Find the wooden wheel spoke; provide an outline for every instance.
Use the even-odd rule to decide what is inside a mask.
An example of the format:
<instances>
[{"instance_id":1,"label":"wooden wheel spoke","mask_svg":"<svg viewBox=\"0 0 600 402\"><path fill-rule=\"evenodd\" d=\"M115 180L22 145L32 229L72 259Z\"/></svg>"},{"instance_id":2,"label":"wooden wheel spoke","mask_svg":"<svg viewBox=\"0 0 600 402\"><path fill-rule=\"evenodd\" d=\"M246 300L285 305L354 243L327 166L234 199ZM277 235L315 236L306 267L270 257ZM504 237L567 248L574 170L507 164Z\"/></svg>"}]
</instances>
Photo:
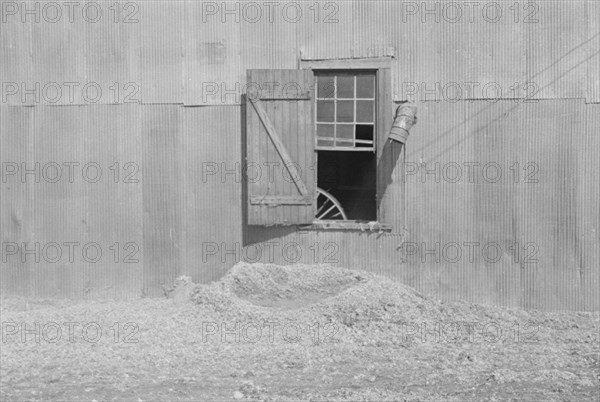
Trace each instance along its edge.
<instances>
[{"instance_id":1,"label":"wooden wheel spoke","mask_svg":"<svg viewBox=\"0 0 600 402\"><path fill-rule=\"evenodd\" d=\"M319 220L330 219L343 220L347 220L345 213L342 206L337 199L330 194L324 190L317 188L317 206L316 219Z\"/></svg>"}]
</instances>

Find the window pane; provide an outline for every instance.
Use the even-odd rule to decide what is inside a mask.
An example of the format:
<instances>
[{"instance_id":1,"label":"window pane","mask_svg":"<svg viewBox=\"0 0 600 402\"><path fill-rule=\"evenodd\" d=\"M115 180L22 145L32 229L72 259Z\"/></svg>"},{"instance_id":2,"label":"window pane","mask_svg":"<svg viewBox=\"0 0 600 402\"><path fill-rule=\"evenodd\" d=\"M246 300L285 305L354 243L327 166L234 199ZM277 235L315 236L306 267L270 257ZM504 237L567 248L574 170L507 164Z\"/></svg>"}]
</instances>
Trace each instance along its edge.
<instances>
[{"instance_id":1,"label":"window pane","mask_svg":"<svg viewBox=\"0 0 600 402\"><path fill-rule=\"evenodd\" d=\"M374 126L372 125L356 125L356 139L358 140L373 141L374 137Z\"/></svg>"},{"instance_id":2,"label":"window pane","mask_svg":"<svg viewBox=\"0 0 600 402\"><path fill-rule=\"evenodd\" d=\"M334 101L317 101L317 122L334 122Z\"/></svg>"},{"instance_id":3,"label":"window pane","mask_svg":"<svg viewBox=\"0 0 600 402\"><path fill-rule=\"evenodd\" d=\"M336 139L353 139L354 137L354 125L352 124L338 124L337 127Z\"/></svg>"},{"instance_id":4,"label":"window pane","mask_svg":"<svg viewBox=\"0 0 600 402\"><path fill-rule=\"evenodd\" d=\"M334 136L334 125L332 124L318 124L317 127L317 136L320 137L329 137L333 138Z\"/></svg>"},{"instance_id":5,"label":"window pane","mask_svg":"<svg viewBox=\"0 0 600 402\"><path fill-rule=\"evenodd\" d=\"M317 141L317 146L333 146L334 144L333 139L329 140L330 139L324 139L318 138Z\"/></svg>"},{"instance_id":6,"label":"window pane","mask_svg":"<svg viewBox=\"0 0 600 402\"><path fill-rule=\"evenodd\" d=\"M354 101L337 101L337 117L336 122L354 122Z\"/></svg>"},{"instance_id":7,"label":"window pane","mask_svg":"<svg viewBox=\"0 0 600 402\"><path fill-rule=\"evenodd\" d=\"M317 76L317 98L333 98L335 93L334 78L333 76Z\"/></svg>"},{"instance_id":8,"label":"window pane","mask_svg":"<svg viewBox=\"0 0 600 402\"><path fill-rule=\"evenodd\" d=\"M351 148L354 147L354 143L353 139L337 139L336 137L336 147L347 147Z\"/></svg>"},{"instance_id":9,"label":"window pane","mask_svg":"<svg viewBox=\"0 0 600 402\"><path fill-rule=\"evenodd\" d=\"M358 75L357 78L357 98L374 98L374 76L370 75Z\"/></svg>"},{"instance_id":10,"label":"window pane","mask_svg":"<svg viewBox=\"0 0 600 402\"><path fill-rule=\"evenodd\" d=\"M337 76L337 98L354 98L354 76Z\"/></svg>"},{"instance_id":11,"label":"window pane","mask_svg":"<svg viewBox=\"0 0 600 402\"><path fill-rule=\"evenodd\" d=\"M374 101L357 101L357 117L356 122L373 122L374 114Z\"/></svg>"}]
</instances>

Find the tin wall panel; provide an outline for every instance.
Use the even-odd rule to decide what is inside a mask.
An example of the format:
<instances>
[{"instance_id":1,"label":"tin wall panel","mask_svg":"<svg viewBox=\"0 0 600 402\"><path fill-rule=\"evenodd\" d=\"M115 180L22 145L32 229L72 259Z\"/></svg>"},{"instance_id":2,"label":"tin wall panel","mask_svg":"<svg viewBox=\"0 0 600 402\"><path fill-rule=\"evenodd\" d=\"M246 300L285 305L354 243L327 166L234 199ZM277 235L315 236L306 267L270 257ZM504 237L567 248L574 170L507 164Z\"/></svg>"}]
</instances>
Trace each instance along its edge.
<instances>
[{"instance_id":1,"label":"tin wall panel","mask_svg":"<svg viewBox=\"0 0 600 402\"><path fill-rule=\"evenodd\" d=\"M519 1L511 3L499 3L503 5L497 10L504 10L494 18L491 11L483 11L478 23L468 23L468 19L464 16L466 37L462 40L469 45L465 51L469 55L466 64L468 71L467 81L462 81L460 94L462 99L509 99L526 97L528 88L526 65L526 34L527 25L523 20L523 9L527 7L528 1ZM453 91L451 87L445 90L447 98L454 100ZM476 83L471 94L466 83ZM452 78L458 72L451 72ZM516 13L517 8L521 11ZM497 17L498 21L494 22Z\"/></svg>"},{"instance_id":2,"label":"tin wall panel","mask_svg":"<svg viewBox=\"0 0 600 402\"><path fill-rule=\"evenodd\" d=\"M25 178L33 194L31 242L26 246L31 250L34 246L39 249L35 254L25 256L30 263L32 274L32 288L36 295L44 297L53 297L64 294L68 297L81 296L86 288L85 271L89 268L84 247L95 242L87 233L86 218L90 213L87 200L88 183L84 180L83 165L87 163L88 157L85 146L86 138L84 134L87 108L83 106L59 107L40 106L34 108L34 123L32 137L32 146L27 156L29 174ZM73 179L67 176L69 171L61 172L60 176L55 173L65 167L65 163L73 163ZM97 248L88 249L90 260L96 258ZM74 257L68 256L68 244L72 244ZM90 180L95 180L95 169L88 171ZM60 253L56 253L55 245L60 245Z\"/></svg>"},{"instance_id":3,"label":"tin wall panel","mask_svg":"<svg viewBox=\"0 0 600 402\"><path fill-rule=\"evenodd\" d=\"M552 99L585 98L587 93L587 67L590 61L588 48L591 37L586 37L585 1L572 2L548 1L532 3L536 11L535 16L532 23L527 24L526 36L527 48L527 80L533 84L530 98L539 99Z\"/></svg>"},{"instance_id":4,"label":"tin wall panel","mask_svg":"<svg viewBox=\"0 0 600 402\"><path fill-rule=\"evenodd\" d=\"M489 155L478 153L474 145L482 137L494 138L496 132L480 122L489 114L490 103L481 101L473 103L428 102L423 114L419 113L419 123L412 134L407 147L407 205L408 235L405 250L407 264L419 267L421 272L419 285L426 293L436 295L441 298L451 297L459 300L514 304L514 292L507 294L497 289L499 279L510 275L515 269L511 261L503 256L493 264L484 259L481 251L490 241L501 242L506 235L501 221L509 193L498 191L485 185L469 168L484 163ZM506 288L513 289L516 285L510 282ZM489 146L497 153L500 147Z\"/></svg>"},{"instance_id":5,"label":"tin wall panel","mask_svg":"<svg viewBox=\"0 0 600 402\"><path fill-rule=\"evenodd\" d=\"M183 108L183 135L180 155L183 171L182 181L184 202L182 216L183 235L181 241L181 263L182 274L189 275L197 282L207 282L219 278L234 264L239 261L242 248L242 205L246 204L242 197L242 147L243 119L242 108L234 106Z\"/></svg>"},{"instance_id":6,"label":"tin wall panel","mask_svg":"<svg viewBox=\"0 0 600 402\"><path fill-rule=\"evenodd\" d=\"M241 50L244 45L240 37L240 21L236 22L234 16L229 16L231 23L223 23L219 13L214 14L206 9L206 3L189 0L185 3L185 33L183 42L185 47L184 72L185 78L185 105L205 105L240 104L241 85L245 85L245 67L241 62ZM266 38L256 39L254 46L260 47Z\"/></svg>"},{"instance_id":7,"label":"tin wall panel","mask_svg":"<svg viewBox=\"0 0 600 402\"><path fill-rule=\"evenodd\" d=\"M248 18L242 18L240 24L240 52L242 65L246 70L251 69L293 69L298 68L298 53L297 34L301 23L299 19L301 14L294 16L292 9L302 10L301 6L296 8L289 8L279 14L275 13L270 23L266 14L256 22ZM304 5L300 3L294 3L294 7ZM310 16L303 16L304 20Z\"/></svg>"},{"instance_id":8,"label":"tin wall panel","mask_svg":"<svg viewBox=\"0 0 600 402\"><path fill-rule=\"evenodd\" d=\"M91 22L86 21L81 14L75 12L75 17L71 20L64 15L55 22L41 11L35 14L36 22L31 24L31 41L32 75L25 80L25 85L28 90L35 90L36 96L31 95L26 97L28 104L37 105L75 105L93 103L100 95L87 79L86 68L85 36L86 28ZM43 10L44 2L32 2L29 7L38 7ZM60 8L66 10L64 3L58 3Z\"/></svg>"},{"instance_id":9,"label":"tin wall panel","mask_svg":"<svg viewBox=\"0 0 600 402\"><path fill-rule=\"evenodd\" d=\"M600 130L600 104L586 105L586 118L584 134L578 137L574 145L577 152L577 159L579 166L577 202L577 232L576 245L578 253L576 261L580 271L580 279L583 292L583 304L581 308L587 310L597 310L600 303L600 269L597 264L600 259L600 182L597 178L597 173L600 169L600 138L598 134Z\"/></svg>"},{"instance_id":10,"label":"tin wall panel","mask_svg":"<svg viewBox=\"0 0 600 402\"><path fill-rule=\"evenodd\" d=\"M394 100L505 99L528 97L541 99L585 97L588 91L588 63L591 50L586 42L586 31L594 21L586 22L584 1L566 4L558 2L531 3L523 1L500 5L500 15L497 20L492 16L486 3L474 8L466 2L453 3L452 7L439 2L412 4L417 12L400 2L318 2L301 4L302 18L284 17L294 2L278 4L270 22L265 9L257 8L264 15L255 22L246 5L229 6L235 12L207 16L200 4L193 2L186 5L186 91L186 104L239 104L238 95L244 84L244 69L249 68L289 68L295 64L294 58L323 59L394 56Z\"/></svg>"},{"instance_id":11,"label":"tin wall panel","mask_svg":"<svg viewBox=\"0 0 600 402\"><path fill-rule=\"evenodd\" d=\"M308 60L342 58L354 58L354 33L355 29L354 20L354 2L347 1L335 2L318 1L320 2L301 3L304 17L298 22L298 36L300 57Z\"/></svg>"},{"instance_id":12,"label":"tin wall panel","mask_svg":"<svg viewBox=\"0 0 600 402\"><path fill-rule=\"evenodd\" d=\"M395 2L350 2L276 3L270 15L266 6L239 3L215 4L220 8L238 8L231 13L206 14L205 3L152 1L136 4L134 9L124 0L103 8L104 17L94 24L77 17L72 23L66 17L54 24L45 20L27 25L14 18L3 26L3 41L11 41L3 50L12 62L3 68L11 75L25 74L28 90L38 83L42 88L50 83L77 82L74 100L65 93L54 104L120 103L124 98L137 100L137 88L145 103L237 104L245 83L244 75L246 68L293 68L298 58L313 59L395 56L394 100L437 96L470 99L527 96L543 99L562 98L596 98L598 57L594 56L598 24L594 1L567 3L555 1L534 3L523 1L501 7L503 16L497 21L485 16L483 3L473 11L464 1L451 6L438 2L418 4ZM81 88L90 82L99 83L103 95L97 100L92 87L84 98ZM54 101L53 88L47 88L48 94L40 102ZM25 102L35 103L34 96L28 95ZM469 90L468 83L476 83L475 91ZM26 74L30 59L32 74ZM408 7L419 7L415 14ZM123 88L129 82L137 85ZM453 13L463 13L458 19Z\"/></svg>"},{"instance_id":13,"label":"tin wall panel","mask_svg":"<svg viewBox=\"0 0 600 402\"><path fill-rule=\"evenodd\" d=\"M375 2L353 2L353 9L354 39L353 57L382 57L386 56L397 57L401 56L395 52L400 49L405 50L405 45L398 49L397 45L400 41L398 38L401 22L399 25L399 18L402 12L401 8L402 2L384 1L377 1ZM377 24L372 22L377 20Z\"/></svg>"},{"instance_id":14,"label":"tin wall panel","mask_svg":"<svg viewBox=\"0 0 600 402\"><path fill-rule=\"evenodd\" d=\"M9 294L17 294L35 297L108 297L123 298L140 296L142 261L137 264L125 263L125 243L130 242L141 243L141 185L125 184L114 165L122 159L136 160L140 145L133 133L138 133L136 111L130 108L72 106L61 108L40 106L33 108L6 108L2 108L2 115L12 127L3 127L3 152L11 152L2 156L3 163L17 163L19 171L15 177L9 176L2 186L2 242L18 242L19 252L2 264L3 275L19 275L19 282L2 290ZM15 118L26 118L19 125Z\"/></svg>"},{"instance_id":15,"label":"tin wall panel","mask_svg":"<svg viewBox=\"0 0 600 402\"><path fill-rule=\"evenodd\" d=\"M85 50L87 81L98 84L102 91L102 96L96 104L110 104L137 103L141 102L140 41L140 29L143 17L139 2L130 2L126 0L118 0L118 1L102 3L105 14L98 22L85 24Z\"/></svg>"},{"instance_id":16,"label":"tin wall panel","mask_svg":"<svg viewBox=\"0 0 600 402\"><path fill-rule=\"evenodd\" d=\"M416 95L409 98L420 101L440 99L439 90L455 83L459 85L470 80L471 62L481 62L471 57L472 50L469 35L470 25L466 21L460 20L455 23L439 22L433 17L423 20L419 18L408 18L406 24L401 25L400 29L406 32L398 43L398 47L403 50L399 54L399 70L397 74L404 74L396 80L396 86L395 93L410 92L410 85L416 86ZM404 53L407 46L412 48L406 51L408 57L404 57ZM406 62L411 64L408 68L404 67ZM421 32L421 35L413 35L417 31ZM407 99L400 95L400 99Z\"/></svg>"},{"instance_id":17,"label":"tin wall panel","mask_svg":"<svg viewBox=\"0 0 600 402\"><path fill-rule=\"evenodd\" d=\"M583 110L581 101L564 101L517 104L506 101L489 107L479 106L468 111L466 118L471 118L471 125L464 125L465 141L441 141L437 147L441 156L432 158L444 164L455 163L462 165L470 160L482 167L493 166L503 174L496 180L491 170L482 170L479 179L464 189L471 194L471 200L465 200L462 208L451 200L447 180L440 180L444 184L436 190L431 179L415 185L433 190L430 196L422 199L437 212L423 213L413 210L408 213L427 217L426 222L445 222L437 236L434 228L422 224L426 242L434 242L439 238L465 244L465 231L452 240L453 226L458 223L450 215L458 213L459 219L471 220L470 241L478 242L482 252L484 245L498 247L502 255L497 256L481 253L475 260L468 280L462 285L464 289L485 289L484 283L493 283L495 275L504 271L527 290L521 294L520 305L527 308L555 309L566 306L576 310L581 302L578 270L573 262L575 255L573 243L575 226L575 189L578 172L574 145L563 135L570 130L582 132ZM434 123L427 119L426 126L452 127L452 122L445 121L447 111ZM466 148L473 148L469 159L460 152ZM453 159L444 159L452 148L456 149ZM507 286L514 289L518 284L513 282ZM546 200L547 194L553 194L552 200ZM500 295L499 289L491 289Z\"/></svg>"},{"instance_id":18,"label":"tin wall panel","mask_svg":"<svg viewBox=\"0 0 600 402\"><path fill-rule=\"evenodd\" d=\"M185 3L180 1L145 1L136 3L140 8L140 38L141 99L143 103L154 103L169 104L183 103L183 56Z\"/></svg>"},{"instance_id":19,"label":"tin wall panel","mask_svg":"<svg viewBox=\"0 0 600 402\"><path fill-rule=\"evenodd\" d=\"M170 286L181 271L180 258L181 254L182 196L182 169L180 157L182 117L182 108L174 105L154 105L142 107L142 117L141 132L143 147L142 165L144 181L143 190L143 209L144 213L143 232L144 287L143 294L151 296L161 295L161 286Z\"/></svg>"},{"instance_id":20,"label":"tin wall panel","mask_svg":"<svg viewBox=\"0 0 600 402\"><path fill-rule=\"evenodd\" d=\"M97 182L84 183L87 213L82 219L83 231L89 239L101 245L103 254L101 261L87 265L86 277L88 297L102 297L108 295L121 298L141 297L143 284L144 252L143 224L144 220L143 205L144 168L142 151L141 108L137 105L104 106L88 107L84 125L85 139L85 149L83 153L87 158L88 163L93 162L102 168L102 175Z\"/></svg>"},{"instance_id":21,"label":"tin wall panel","mask_svg":"<svg viewBox=\"0 0 600 402\"><path fill-rule=\"evenodd\" d=\"M28 185L21 180L18 170L19 166L12 166L16 173L10 174L7 164L18 164L22 160L26 160L31 146L31 136L33 124L33 108L21 108L0 106L0 158L2 162L2 173L0 179L0 240L3 245L0 263L0 288L3 294L11 293L26 296L31 295L30 283L31 279L30 269L27 262L22 262L18 254L10 255L6 243L17 243L17 248L23 242L30 241L31 227L34 223L31 213L31 203L32 195Z\"/></svg>"},{"instance_id":22,"label":"tin wall panel","mask_svg":"<svg viewBox=\"0 0 600 402\"><path fill-rule=\"evenodd\" d=\"M490 99L519 96L518 87L523 84L525 73L525 59L524 26L522 21L513 19L506 4L501 5L500 18L490 18L483 11L486 3L453 2L449 4L441 2L421 2L399 4L397 24L399 32L396 37L396 46L398 50L395 79L395 100L404 100L411 99L419 101L429 100ZM512 6L519 5L515 1Z\"/></svg>"},{"instance_id":23,"label":"tin wall panel","mask_svg":"<svg viewBox=\"0 0 600 402\"><path fill-rule=\"evenodd\" d=\"M591 39L587 48L590 59L587 64L587 82L588 86L587 95L587 101L591 103L600 103L600 2L593 0L586 1L585 17L587 21L586 37Z\"/></svg>"},{"instance_id":24,"label":"tin wall panel","mask_svg":"<svg viewBox=\"0 0 600 402\"><path fill-rule=\"evenodd\" d=\"M32 27L30 22L23 23L18 15L10 16L5 14L4 19L0 25L0 81L2 84L2 94L1 105L15 105L30 104L34 101L30 99L23 100L20 91L21 83L31 80L32 76L33 63L30 49L31 45ZM7 0L1 0L0 7L6 7Z\"/></svg>"},{"instance_id":25,"label":"tin wall panel","mask_svg":"<svg viewBox=\"0 0 600 402\"><path fill-rule=\"evenodd\" d=\"M140 10L138 3L122 1L108 3L30 2L14 2L16 13L3 16L6 20L2 25L2 65L1 69L3 82L18 84L18 92L12 95L12 87L7 89L6 103L14 105L68 105L136 102L140 100L139 62L140 58L139 43Z\"/></svg>"}]
</instances>

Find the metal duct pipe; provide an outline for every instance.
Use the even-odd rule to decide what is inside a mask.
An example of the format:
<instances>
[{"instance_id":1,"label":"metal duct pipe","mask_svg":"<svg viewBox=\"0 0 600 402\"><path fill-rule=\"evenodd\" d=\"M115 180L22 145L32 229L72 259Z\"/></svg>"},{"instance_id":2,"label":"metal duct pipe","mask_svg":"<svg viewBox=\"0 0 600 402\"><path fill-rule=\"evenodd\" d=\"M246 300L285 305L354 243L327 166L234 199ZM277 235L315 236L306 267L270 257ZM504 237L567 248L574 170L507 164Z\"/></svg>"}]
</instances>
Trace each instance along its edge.
<instances>
[{"instance_id":1,"label":"metal duct pipe","mask_svg":"<svg viewBox=\"0 0 600 402\"><path fill-rule=\"evenodd\" d=\"M416 115L417 111L416 105L410 103L406 103L399 106L396 111L396 115L392 127L390 131L389 138L395 141L405 144L408 138L411 127L416 123L417 119Z\"/></svg>"}]
</instances>

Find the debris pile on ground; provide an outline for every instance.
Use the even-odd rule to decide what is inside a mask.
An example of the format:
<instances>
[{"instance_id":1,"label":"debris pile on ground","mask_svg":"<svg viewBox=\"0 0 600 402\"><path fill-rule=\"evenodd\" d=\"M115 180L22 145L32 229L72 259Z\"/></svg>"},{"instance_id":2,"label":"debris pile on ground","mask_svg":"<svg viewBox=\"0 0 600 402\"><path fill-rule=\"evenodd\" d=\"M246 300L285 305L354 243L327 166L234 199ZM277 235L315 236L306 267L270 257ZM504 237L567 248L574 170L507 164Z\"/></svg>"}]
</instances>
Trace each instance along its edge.
<instances>
[{"instance_id":1,"label":"debris pile on ground","mask_svg":"<svg viewBox=\"0 0 600 402\"><path fill-rule=\"evenodd\" d=\"M530 312L464 303L442 303L427 297L405 285L365 272L320 265L283 266L239 263L220 280L206 285L195 285L189 277L179 277L173 287L164 289L167 298L126 301L67 301L51 303L26 300L0 300L4 339L0 352L0 400L278 400L286 401L309 400L408 400L457 401L490 399L573 400L597 400L600 368L598 333L600 320L597 313L554 313Z\"/></svg>"},{"instance_id":2,"label":"debris pile on ground","mask_svg":"<svg viewBox=\"0 0 600 402\"><path fill-rule=\"evenodd\" d=\"M444 321L457 321L472 322L484 319L498 323L505 323L528 317L527 313L517 310L508 310L469 304L437 302L421 294L412 288L387 278L360 271L322 265L304 265L282 266L270 264L256 264L238 263L220 280L208 285L196 285L191 294L191 298L196 304L211 308L232 318L261 320L266 319L295 320L307 322L332 322L353 330L388 329L390 325L411 325L417 323L432 323Z\"/></svg>"},{"instance_id":3,"label":"debris pile on ground","mask_svg":"<svg viewBox=\"0 0 600 402\"><path fill-rule=\"evenodd\" d=\"M240 263L235 266L220 280L208 285L197 285L192 294L192 299L198 304L208 304L222 311L229 309L236 310L257 310L253 306L259 306L280 309L299 309L334 296L358 284L367 281L368 275L358 273L354 271L326 266L308 265L281 266L269 264L252 264Z\"/></svg>"}]
</instances>

